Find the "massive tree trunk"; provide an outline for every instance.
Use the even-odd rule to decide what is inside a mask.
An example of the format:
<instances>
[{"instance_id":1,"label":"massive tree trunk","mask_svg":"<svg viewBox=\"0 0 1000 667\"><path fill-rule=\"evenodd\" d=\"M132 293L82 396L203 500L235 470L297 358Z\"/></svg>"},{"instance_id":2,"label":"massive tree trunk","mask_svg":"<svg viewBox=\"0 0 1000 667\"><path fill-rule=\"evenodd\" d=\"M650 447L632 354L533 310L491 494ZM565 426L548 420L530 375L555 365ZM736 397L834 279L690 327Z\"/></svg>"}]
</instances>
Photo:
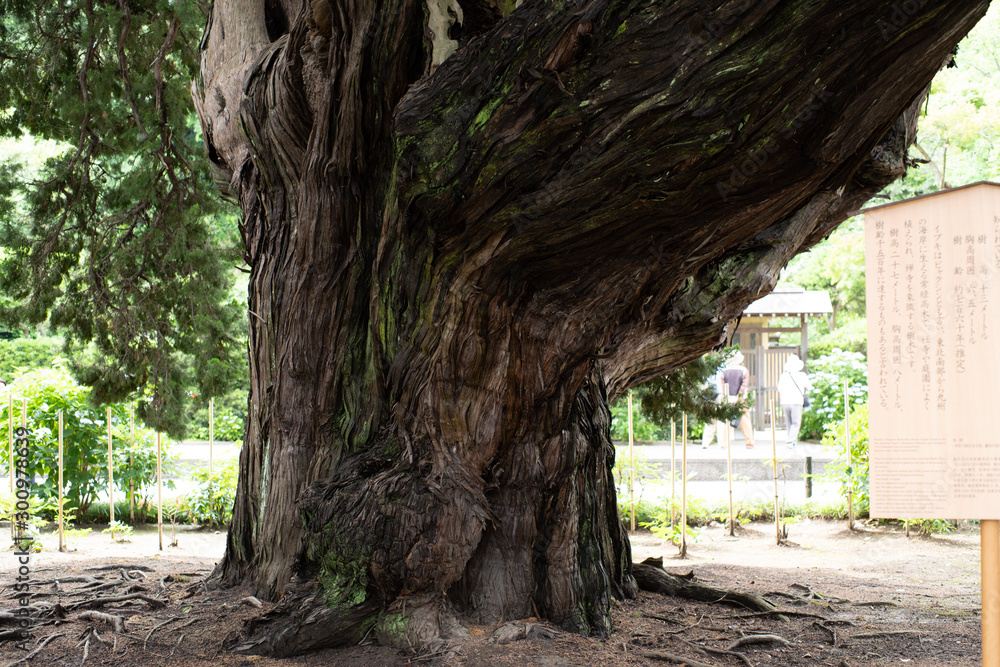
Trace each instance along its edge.
<instances>
[{"instance_id":1,"label":"massive tree trunk","mask_svg":"<svg viewBox=\"0 0 1000 667\"><path fill-rule=\"evenodd\" d=\"M251 582L258 594L282 603L247 631L241 650L283 655L354 641L371 632L390 642L430 643L462 632L455 615L486 622L538 614L579 632L609 632L610 599L634 593L628 540L616 513L607 403L624 388L670 370L719 344L724 324L771 287L789 258L819 241L852 211L903 171L920 97L955 45L985 11L988 2L907 1L747 2L581 0L567 3L498 0L216 0L203 43L203 79L194 90L208 148L223 188L241 203L250 281L250 416L241 458L240 483L226 556L217 573L223 583ZM449 10L464 20L453 26L447 40Z\"/></svg>"}]
</instances>

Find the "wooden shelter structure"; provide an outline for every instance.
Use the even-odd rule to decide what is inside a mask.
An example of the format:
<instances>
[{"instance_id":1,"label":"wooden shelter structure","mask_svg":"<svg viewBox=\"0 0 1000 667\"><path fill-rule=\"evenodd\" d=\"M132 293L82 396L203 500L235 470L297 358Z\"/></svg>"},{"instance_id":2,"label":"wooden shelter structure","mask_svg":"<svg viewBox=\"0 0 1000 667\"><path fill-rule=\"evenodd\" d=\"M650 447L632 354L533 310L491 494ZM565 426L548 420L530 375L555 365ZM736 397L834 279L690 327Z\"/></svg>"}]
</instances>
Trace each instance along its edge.
<instances>
[{"instance_id":1,"label":"wooden shelter structure","mask_svg":"<svg viewBox=\"0 0 1000 667\"><path fill-rule=\"evenodd\" d=\"M732 327L728 345L738 345L745 356L745 364L750 372L751 389L756 393L755 406L750 415L755 428L764 428L771 423L767 407L771 399L778 405L777 383L786 361L790 355L796 354L806 363L808 350L808 319L812 317L833 315L833 309L829 294L826 290L807 290L797 287L782 287L749 305L745 310L737 326ZM778 344L777 338L780 333L800 333L800 344L791 346ZM794 319L798 320L797 324L780 323L775 325L773 319ZM782 426L781 414L777 414L778 426Z\"/></svg>"}]
</instances>

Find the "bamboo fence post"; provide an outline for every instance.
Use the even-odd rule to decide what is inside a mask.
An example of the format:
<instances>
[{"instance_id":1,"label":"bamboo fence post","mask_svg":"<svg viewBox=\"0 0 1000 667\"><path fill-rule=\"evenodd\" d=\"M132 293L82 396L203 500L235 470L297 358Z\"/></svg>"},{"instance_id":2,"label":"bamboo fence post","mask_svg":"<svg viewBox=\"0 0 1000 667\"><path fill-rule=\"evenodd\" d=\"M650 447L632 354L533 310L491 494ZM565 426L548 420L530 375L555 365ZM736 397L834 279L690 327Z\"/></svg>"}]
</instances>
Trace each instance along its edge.
<instances>
[{"instance_id":1,"label":"bamboo fence post","mask_svg":"<svg viewBox=\"0 0 1000 667\"><path fill-rule=\"evenodd\" d=\"M130 405L130 452L135 451L136 440L135 433L135 424L134 405ZM129 503L130 521L135 524L134 509L134 502L135 496L134 481L130 475L129 482ZM130 453L129 457L129 464L132 465L132 454Z\"/></svg>"},{"instance_id":2,"label":"bamboo fence post","mask_svg":"<svg viewBox=\"0 0 1000 667\"><path fill-rule=\"evenodd\" d=\"M108 470L109 516L109 525L113 525L115 520L114 515L113 473L112 421L111 408L109 405L106 409L107 438L108 450L107 460ZM111 537L114 538L114 532Z\"/></svg>"},{"instance_id":3,"label":"bamboo fence post","mask_svg":"<svg viewBox=\"0 0 1000 667\"><path fill-rule=\"evenodd\" d=\"M680 558L686 558L687 554L686 536L687 516L687 496L686 491L687 469L687 416L685 412L682 416L682 506L680 530L681 530L681 541Z\"/></svg>"},{"instance_id":4,"label":"bamboo fence post","mask_svg":"<svg viewBox=\"0 0 1000 667\"><path fill-rule=\"evenodd\" d=\"M728 421L724 425L725 437L725 445L727 453L727 471L729 498L729 535L735 537L735 523L733 493L732 466L731 436Z\"/></svg>"},{"instance_id":5,"label":"bamboo fence post","mask_svg":"<svg viewBox=\"0 0 1000 667\"><path fill-rule=\"evenodd\" d=\"M14 453L13 442L14 438L13 433L14 432L13 393L8 387L9 408L8 411L8 426L9 454L8 463L10 483L10 489L11 497L14 498L14 493L15 483L14 478L15 474ZM12 510L10 518L11 538L15 538L15 525L14 506L12 503Z\"/></svg>"},{"instance_id":6,"label":"bamboo fence post","mask_svg":"<svg viewBox=\"0 0 1000 667\"><path fill-rule=\"evenodd\" d=\"M846 449L847 453L849 477L848 484L848 511L849 529L854 531L853 485L854 478L853 465L853 458L851 438L850 411L847 389L847 381L845 380L843 384L845 416L844 420Z\"/></svg>"},{"instance_id":7,"label":"bamboo fence post","mask_svg":"<svg viewBox=\"0 0 1000 667\"><path fill-rule=\"evenodd\" d=\"M776 542L779 546L782 541L782 533L780 519L779 504L777 460L776 445L776 437L774 413L774 401L770 398L769 406L771 417L772 457L773 483L774 485L774 506L776 537Z\"/></svg>"},{"instance_id":8,"label":"bamboo fence post","mask_svg":"<svg viewBox=\"0 0 1000 667\"><path fill-rule=\"evenodd\" d=\"M163 551L163 533L162 510L162 434L157 432L157 452L156 456L157 468L157 516L159 544L159 550Z\"/></svg>"},{"instance_id":9,"label":"bamboo fence post","mask_svg":"<svg viewBox=\"0 0 1000 667\"><path fill-rule=\"evenodd\" d=\"M675 529L676 521L675 515L676 499L676 494L675 490L676 486L676 424L675 420L671 419L671 501L670 505L671 525L671 530Z\"/></svg>"},{"instance_id":10,"label":"bamboo fence post","mask_svg":"<svg viewBox=\"0 0 1000 667\"><path fill-rule=\"evenodd\" d=\"M635 500L634 495L634 449L633 414L633 408L632 391L629 390L627 396L628 422L628 434L629 442L628 446L629 456L629 484L631 527L632 532L636 530Z\"/></svg>"},{"instance_id":11,"label":"bamboo fence post","mask_svg":"<svg viewBox=\"0 0 1000 667\"><path fill-rule=\"evenodd\" d=\"M22 396L21 427L26 438L27 430L27 398ZM22 528L15 529L17 522L14 521L15 516L11 516L11 521L12 535L16 538L23 538L24 532ZM14 468L13 450L12 449L11 464L12 472Z\"/></svg>"},{"instance_id":12,"label":"bamboo fence post","mask_svg":"<svg viewBox=\"0 0 1000 667\"><path fill-rule=\"evenodd\" d=\"M63 493L64 477L64 415L62 409L58 413L58 516L59 552L65 551L64 536L64 498Z\"/></svg>"},{"instance_id":13,"label":"bamboo fence post","mask_svg":"<svg viewBox=\"0 0 1000 667\"><path fill-rule=\"evenodd\" d=\"M981 544L982 612L982 667L1000 667L1000 520L980 520Z\"/></svg>"},{"instance_id":14,"label":"bamboo fence post","mask_svg":"<svg viewBox=\"0 0 1000 667\"><path fill-rule=\"evenodd\" d=\"M9 450L9 466L10 488L11 495L13 496L15 483L14 478L15 472L13 448L14 434L14 415L13 411L14 407L13 396L13 392L8 389L9 393L8 428Z\"/></svg>"},{"instance_id":15,"label":"bamboo fence post","mask_svg":"<svg viewBox=\"0 0 1000 667\"><path fill-rule=\"evenodd\" d=\"M209 474L210 484L213 471L214 428L214 398L210 398L209 411ZM629 416L630 422L630 429L631 427L631 412ZM629 396L631 397L631 392Z\"/></svg>"}]
</instances>

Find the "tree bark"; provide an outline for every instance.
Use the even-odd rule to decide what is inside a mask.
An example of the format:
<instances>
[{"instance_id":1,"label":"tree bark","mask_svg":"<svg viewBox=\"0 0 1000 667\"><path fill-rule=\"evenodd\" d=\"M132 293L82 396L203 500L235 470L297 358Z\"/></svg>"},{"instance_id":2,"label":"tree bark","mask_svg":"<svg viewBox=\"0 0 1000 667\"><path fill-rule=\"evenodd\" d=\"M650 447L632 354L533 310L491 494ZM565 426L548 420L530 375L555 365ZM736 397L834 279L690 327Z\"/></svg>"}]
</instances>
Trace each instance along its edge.
<instances>
[{"instance_id":1,"label":"tree bark","mask_svg":"<svg viewBox=\"0 0 1000 667\"><path fill-rule=\"evenodd\" d=\"M635 593L627 535L616 513L607 399L719 345L725 323L769 290L787 259L818 242L879 189L903 173L921 96L950 51L985 11L987 3L919 2L911 13L890 2L632 2L585 0L568 4L462 2L463 23L450 31L461 47L433 71L422 1L216 0L203 43L203 77L193 93L221 187L241 203L250 282L250 410L228 551L216 574L224 585L250 581L258 596L282 600L273 612L248 627L237 649L284 656L360 639L369 632L394 643L430 644L462 634L455 615L490 622L538 613L577 632L609 632L610 599Z\"/></svg>"}]
</instances>

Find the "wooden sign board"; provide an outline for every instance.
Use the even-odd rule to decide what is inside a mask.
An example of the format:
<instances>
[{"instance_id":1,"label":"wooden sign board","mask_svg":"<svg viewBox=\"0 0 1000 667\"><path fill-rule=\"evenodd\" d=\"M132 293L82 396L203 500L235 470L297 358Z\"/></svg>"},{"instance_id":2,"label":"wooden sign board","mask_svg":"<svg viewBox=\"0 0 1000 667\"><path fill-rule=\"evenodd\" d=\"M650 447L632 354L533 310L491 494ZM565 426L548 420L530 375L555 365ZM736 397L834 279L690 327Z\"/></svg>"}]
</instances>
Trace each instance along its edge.
<instances>
[{"instance_id":1,"label":"wooden sign board","mask_svg":"<svg viewBox=\"0 0 1000 667\"><path fill-rule=\"evenodd\" d=\"M878 518L1000 519L1000 184L979 183L865 210L869 393L870 516Z\"/></svg>"}]
</instances>

